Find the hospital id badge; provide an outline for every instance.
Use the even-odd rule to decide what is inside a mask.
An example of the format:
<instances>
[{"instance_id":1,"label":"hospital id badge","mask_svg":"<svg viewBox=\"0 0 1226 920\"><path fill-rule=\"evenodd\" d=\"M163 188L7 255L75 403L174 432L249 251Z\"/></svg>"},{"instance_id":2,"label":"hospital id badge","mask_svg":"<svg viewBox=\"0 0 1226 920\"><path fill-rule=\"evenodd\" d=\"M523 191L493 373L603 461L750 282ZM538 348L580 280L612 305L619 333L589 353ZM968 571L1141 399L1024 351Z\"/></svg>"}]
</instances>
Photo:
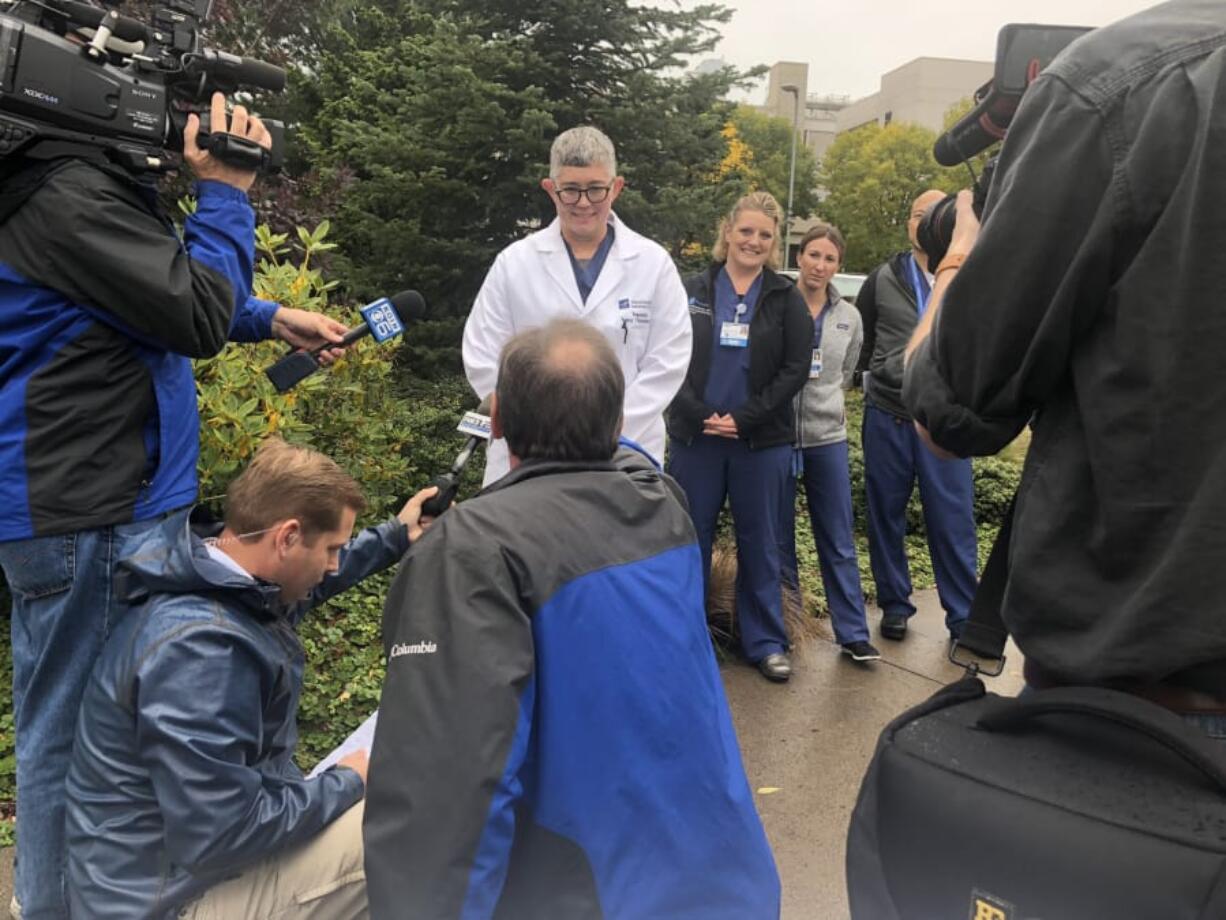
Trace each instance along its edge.
<instances>
[{"instance_id":1,"label":"hospital id badge","mask_svg":"<svg viewBox=\"0 0 1226 920\"><path fill-rule=\"evenodd\" d=\"M822 351L819 347L812 350L811 366L810 368L809 379L815 379L820 376L822 368Z\"/></svg>"},{"instance_id":2,"label":"hospital id badge","mask_svg":"<svg viewBox=\"0 0 1226 920\"><path fill-rule=\"evenodd\" d=\"M721 346L744 348L748 347L749 331L749 325L744 323L724 322L721 327L720 340Z\"/></svg>"}]
</instances>

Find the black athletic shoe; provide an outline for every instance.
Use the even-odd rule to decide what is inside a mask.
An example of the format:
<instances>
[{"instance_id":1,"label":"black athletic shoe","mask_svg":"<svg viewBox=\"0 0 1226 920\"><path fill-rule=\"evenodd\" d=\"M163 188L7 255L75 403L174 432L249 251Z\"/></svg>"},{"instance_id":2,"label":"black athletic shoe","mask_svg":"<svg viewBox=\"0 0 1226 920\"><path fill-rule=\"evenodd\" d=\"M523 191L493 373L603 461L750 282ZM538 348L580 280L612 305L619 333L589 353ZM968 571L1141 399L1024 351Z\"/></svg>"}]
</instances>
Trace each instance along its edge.
<instances>
[{"instance_id":1,"label":"black athletic shoe","mask_svg":"<svg viewBox=\"0 0 1226 920\"><path fill-rule=\"evenodd\" d=\"M873 645L866 641L858 641L842 645L842 651L851 657L854 661L863 662L878 660L881 658L881 654Z\"/></svg>"},{"instance_id":2,"label":"black athletic shoe","mask_svg":"<svg viewBox=\"0 0 1226 920\"><path fill-rule=\"evenodd\" d=\"M887 614L882 617L880 628L880 633L885 638L893 640L901 640L905 639L908 626L907 621L907 617L895 614Z\"/></svg>"}]
</instances>

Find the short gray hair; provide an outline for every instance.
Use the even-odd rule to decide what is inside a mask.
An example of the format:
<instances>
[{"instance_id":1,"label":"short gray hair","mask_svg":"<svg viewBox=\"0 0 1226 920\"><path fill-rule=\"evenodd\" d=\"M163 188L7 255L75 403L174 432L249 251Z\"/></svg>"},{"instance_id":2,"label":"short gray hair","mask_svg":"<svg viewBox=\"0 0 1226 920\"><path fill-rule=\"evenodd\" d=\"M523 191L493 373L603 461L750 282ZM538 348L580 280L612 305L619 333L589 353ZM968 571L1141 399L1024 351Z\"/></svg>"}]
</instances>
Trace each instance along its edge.
<instances>
[{"instance_id":1,"label":"short gray hair","mask_svg":"<svg viewBox=\"0 0 1226 920\"><path fill-rule=\"evenodd\" d=\"M617 176L616 152L613 143L603 132L593 126L580 126L568 130L557 136L553 142L550 155L550 177L556 179L562 168L572 167L608 166L611 176Z\"/></svg>"},{"instance_id":2,"label":"short gray hair","mask_svg":"<svg viewBox=\"0 0 1226 920\"><path fill-rule=\"evenodd\" d=\"M502 351L497 386L497 413L508 448L517 458L562 461L607 461L613 456L619 440L624 400L624 373L615 352L603 334L588 324L574 319L556 319L543 327L522 332L510 339Z\"/></svg>"}]
</instances>

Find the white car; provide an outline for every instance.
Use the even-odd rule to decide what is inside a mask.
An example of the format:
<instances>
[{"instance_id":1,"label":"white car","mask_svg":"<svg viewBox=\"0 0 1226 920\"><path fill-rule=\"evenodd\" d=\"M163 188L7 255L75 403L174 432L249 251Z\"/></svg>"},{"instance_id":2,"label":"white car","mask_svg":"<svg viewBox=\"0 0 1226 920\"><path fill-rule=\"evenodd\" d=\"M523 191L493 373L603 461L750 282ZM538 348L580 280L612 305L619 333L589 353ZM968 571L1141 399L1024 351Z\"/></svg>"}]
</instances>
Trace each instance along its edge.
<instances>
[{"instance_id":1,"label":"white car","mask_svg":"<svg viewBox=\"0 0 1226 920\"><path fill-rule=\"evenodd\" d=\"M834 287L844 299L854 303L858 294L866 279L867 275L856 273L837 273L832 280ZM799 272L794 269L781 269L777 273L787 277L795 283L798 279Z\"/></svg>"}]
</instances>

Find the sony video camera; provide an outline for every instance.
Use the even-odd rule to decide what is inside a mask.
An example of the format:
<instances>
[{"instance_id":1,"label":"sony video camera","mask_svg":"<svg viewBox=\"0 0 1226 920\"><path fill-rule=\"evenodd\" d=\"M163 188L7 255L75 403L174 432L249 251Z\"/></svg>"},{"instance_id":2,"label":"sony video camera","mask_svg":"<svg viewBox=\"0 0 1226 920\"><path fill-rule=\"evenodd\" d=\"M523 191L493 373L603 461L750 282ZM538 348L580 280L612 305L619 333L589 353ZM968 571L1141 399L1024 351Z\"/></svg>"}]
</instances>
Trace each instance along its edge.
<instances>
[{"instance_id":1,"label":"sony video camera","mask_svg":"<svg viewBox=\"0 0 1226 920\"><path fill-rule=\"evenodd\" d=\"M214 91L230 94L243 89L280 92L285 86L285 70L270 64L202 47L199 33L213 0L163 0L150 25L119 15L114 8L120 0L104 0L106 9L81 0L0 0L0 158L22 155L36 157L82 148L102 151L110 160L135 173L162 172L179 167L188 115L195 112L201 119L198 145L220 159L241 168L274 171L280 167L284 151L284 127L276 121L264 120L274 141L270 151L209 124L209 104Z\"/></svg>"},{"instance_id":2,"label":"sony video camera","mask_svg":"<svg viewBox=\"0 0 1226 920\"><path fill-rule=\"evenodd\" d=\"M934 145L933 156L943 166L952 167L969 160L998 141L1003 140L1026 91L1043 70L1074 40L1091 30L1084 27L1008 24L999 33L993 79L975 91L975 107L939 138ZM951 195L929 208L917 228L917 239L933 270L944 257L951 241L956 219L955 208L956 196ZM973 206L976 217L981 217L996 165L994 157L985 166L981 175L973 181Z\"/></svg>"}]
</instances>

